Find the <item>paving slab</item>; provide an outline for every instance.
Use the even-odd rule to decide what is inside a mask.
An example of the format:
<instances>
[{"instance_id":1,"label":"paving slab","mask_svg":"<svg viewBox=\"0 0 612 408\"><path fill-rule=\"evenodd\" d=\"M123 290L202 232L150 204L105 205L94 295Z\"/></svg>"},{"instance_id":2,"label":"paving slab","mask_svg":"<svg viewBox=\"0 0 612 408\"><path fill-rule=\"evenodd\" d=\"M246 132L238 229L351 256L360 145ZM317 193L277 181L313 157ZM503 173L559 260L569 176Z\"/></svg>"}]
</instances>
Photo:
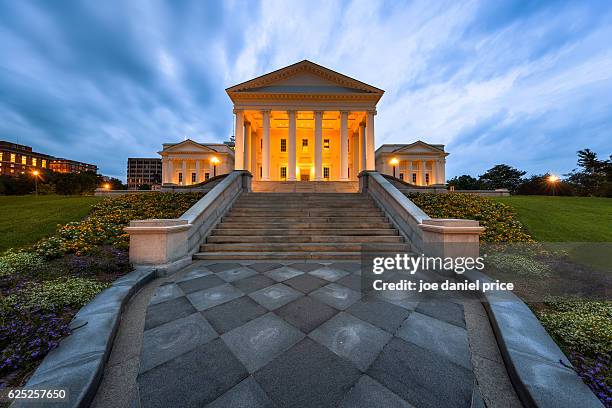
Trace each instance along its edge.
<instances>
[{"instance_id":1,"label":"paving slab","mask_svg":"<svg viewBox=\"0 0 612 408\"><path fill-rule=\"evenodd\" d=\"M245 368L237 359L220 338L207 344L202 345L140 375L139 379L140 399L140 406L148 408L164 408L173 407L198 408L213 401L237 384L247 378L248 374Z\"/></svg>"},{"instance_id":2,"label":"paving slab","mask_svg":"<svg viewBox=\"0 0 612 408\"><path fill-rule=\"evenodd\" d=\"M416 309L417 312L430 316L439 320L442 320L460 327L465 328L466 326L463 306L454 302L446 300L426 298L419 303Z\"/></svg>"},{"instance_id":3,"label":"paving slab","mask_svg":"<svg viewBox=\"0 0 612 408\"><path fill-rule=\"evenodd\" d=\"M273 313L269 313L249 322L242 326L222 335L222 339L245 366L251 374L262 367L303 338L304 334Z\"/></svg>"},{"instance_id":4,"label":"paving slab","mask_svg":"<svg viewBox=\"0 0 612 408\"><path fill-rule=\"evenodd\" d=\"M190 350L198 346L206 343L219 336L211 325L197 312L192 315L167 323L144 332L141 360L140 371L145 372Z\"/></svg>"},{"instance_id":5,"label":"paving slab","mask_svg":"<svg viewBox=\"0 0 612 408\"><path fill-rule=\"evenodd\" d=\"M232 285L236 287L243 292L247 294L264 288L275 284L275 281L263 275L258 274L254 276L249 277L236 281L232 282Z\"/></svg>"},{"instance_id":6,"label":"paving slab","mask_svg":"<svg viewBox=\"0 0 612 408\"><path fill-rule=\"evenodd\" d=\"M279 283L268 287L249 294L252 299L269 310L274 310L298 298L304 294L281 283Z\"/></svg>"},{"instance_id":7,"label":"paving slab","mask_svg":"<svg viewBox=\"0 0 612 408\"><path fill-rule=\"evenodd\" d=\"M207 406L205 408L274 408L275 404L254 379L250 376L244 380Z\"/></svg>"},{"instance_id":8,"label":"paving slab","mask_svg":"<svg viewBox=\"0 0 612 408\"><path fill-rule=\"evenodd\" d=\"M214 263L216 264L212 264L206 265L207 268L212 271L216 273L222 272L231 269L233 269L241 267L242 265L238 263Z\"/></svg>"},{"instance_id":9,"label":"paving slab","mask_svg":"<svg viewBox=\"0 0 612 408\"><path fill-rule=\"evenodd\" d=\"M308 333L315 329L338 313L339 311L309 296L304 296L276 310L274 313L281 317L289 323L298 328L304 333Z\"/></svg>"},{"instance_id":10,"label":"paving slab","mask_svg":"<svg viewBox=\"0 0 612 408\"><path fill-rule=\"evenodd\" d=\"M217 276L227 282L232 282L252 276L257 275L257 272L250 268L242 266L243 267L229 269L222 272L217 273Z\"/></svg>"},{"instance_id":11,"label":"paving slab","mask_svg":"<svg viewBox=\"0 0 612 408\"><path fill-rule=\"evenodd\" d=\"M345 310L361 298L361 293L340 285L332 283L314 291L309 295L318 300L340 310Z\"/></svg>"},{"instance_id":12,"label":"paving slab","mask_svg":"<svg viewBox=\"0 0 612 408\"><path fill-rule=\"evenodd\" d=\"M190 270L185 273L181 276L177 278L176 282L179 282L189 280L196 278L206 276L214 274L204 266L200 266L198 267Z\"/></svg>"},{"instance_id":13,"label":"paving slab","mask_svg":"<svg viewBox=\"0 0 612 408\"><path fill-rule=\"evenodd\" d=\"M279 356L260 370L255 373L254 377L260 385L279 407L290 408L319 407L319 408L336 407L342 400L344 396L359 379L361 372L349 362L333 353L313 340L306 338Z\"/></svg>"},{"instance_id":14,"label":"paving slab","mask_svg":"<svg viewBox=\"0 0 612 408\"><path fill-rule=\"evenodd\" d=\"M300 275L304 275L304 272L294 268L287 266L282 266L284 267L277 268L264 273L264 275L278 282L282 282Z\"/></svg>"},{"instance_id":15,"label":"paving slab","mask_svg":"<svg viewBox=\"0 0 612 408\"><path fill-rule=\"evenodd\" d=\"M349 307L346 311L352 315L378 327L392 334L394 334L404 321L410 315L411 311L396 305L381 300L375 297L369 296L361 299Z\"/></svg>"},{"instance_id":16,"label":"paving slab","mask_svg":"<svg viewBox=\"0 0 612 408\"><path fill-rule=\"evenodd\" d=\"M214 328L218 333L223 334L252 320L267 313L267 310L248 297L244 296L203 311L202 313L206 319Z\"/></svg>"},{"instance_id":17,"label":"paving slab","mask_svg":"<svg viewBox=\"0 0 612 408\"><path fill-rule=\"evenodd\" d=\"M343 270L331 267L326 266L307 272L311 275L331 282L334 282L350 274Z\"/></svg>"},{"instance_id":18,"label":"paving slab","mask_svg":"<svg viewBox=\"0 0 612 408\"><path fill-rule=\"evenodd\" d=\"M397 395L367 375L363 375L352 389L346 395L339 406L341 408L415 408Z\"/></svg>"},{"instance_id":19,"label":"paving slab","mask_svg":"<svg viewBox=\"0 0 612 408\"><path fill-rule=\"evenodd\" d=\"M367 369L377 356L392 336L388 333L372 325L346 313L340 311L340 313L310 333L308 336L326 347L336 354L350 361L358 368L363 371Z\"/></svg>"},{"instance_id":20,"label":"paving slab","mask_svg":"<svg viewBox=\"0 0 612 408\"><path fill-rule=\"evenodd\" d=\"M210 275L208 276L204 276L182 281L178 283L178 285L184 293L189 294L198 291L215 287L221 285L225 283L225 281L218 277L214 275Z\"/></svg>"},{"instance_id":21,"label":"paving slab","mask_svg":"<svg viewBox=\"0 0 612 408\"><path fill-rule=\"evenodd\" d=\"M435 319L417 312L413 312L404 322L397 332L397 336L432 352L437 353L462 366L467 369L471 369L469 344L468 343L467 330L443 321Z\"/></svg>"},{"instance_id":22,"label":"paving slab","mask_svg":"<svg viewBox=\"0 0 612 408\"><path fill-rule=\"evenodd\" d=\"M225 284L208 289L198 291L187 295L187 297L197 310L202 311L235 299L244 295L244 293L230 284L226 282Z\"/></svg>"},{"instance_id":23,"label":"paving slab","mask_svg":"<svg viewBox=\"0 0 612 408\"><path fill-rule=\"evenodd\" d=\"M323 264L317 263L292 263L288 265L296 269L300 270L304 272L310 272L316 269L318 269L324 266Z\"/></svg>"},{"instance_id":24,"label":"paving slab","mask_svg":"<svg viewBox=\"0 0 612 408\"><path fill-rule=\"evenodd\" d=\"M169 300L162 303L151 304L147 309L147 312L145 318L145 330L147 330L165 323L188 316L196 312L196 310L186 297L184 296L178 298Z\"/></svg>"},{"instance_id":25,"label":"paving slab","mask_svg":"<svg viewBox=\"0 0 612 408\"><path fill-rule=\"evenodd\" d=\"M328 284L329 282L319 278L312 276L308 274L303 274L284 281L284 284L288 285L306 294L311 292L319 288Z\"/></svg>"},{"instance_id":26,"label":"paving slab","mask_svg":"<svg viewBox=\"0 0 612 408\"><path fill-rule=\"evenodd\" d=\"M151 297L150 304L155 304L165 302L172 299L180 297L186 295L176 284L172 283L166 283L168 284L161 285L157 288Z\"/></svg>"}]
</instances>

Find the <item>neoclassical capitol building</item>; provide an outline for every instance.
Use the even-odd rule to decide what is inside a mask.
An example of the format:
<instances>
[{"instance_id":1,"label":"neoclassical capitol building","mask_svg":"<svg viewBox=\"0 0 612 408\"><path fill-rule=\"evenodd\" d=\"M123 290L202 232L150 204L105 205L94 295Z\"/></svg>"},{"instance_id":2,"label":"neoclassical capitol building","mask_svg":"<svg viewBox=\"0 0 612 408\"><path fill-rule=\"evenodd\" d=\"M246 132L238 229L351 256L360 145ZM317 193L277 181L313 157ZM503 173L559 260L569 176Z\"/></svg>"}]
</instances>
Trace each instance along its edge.
<instances>
[{"instance_id":1,"label":"neoclassical capitol building","mask_svg":"<svg viewBox=\"0 0 612 408\"><path fill-rule=\"evenodd\" d=\"M164 184L190 185L204 181L213 176L228 173L233 169L250 171L256 181L357 181L359 172L366 170L376 170L419 186L445 184L445 153L443 145L429 144L419 141L409 144L382 145L375 150L375 124L376 106L384 91L306 60L231 87L226 90L233 103L235 118L235 146L233 150L224 144L199 143L189 140L180 143L164 144L162 152L162 180Z\"/></svg>"}]
</instances>

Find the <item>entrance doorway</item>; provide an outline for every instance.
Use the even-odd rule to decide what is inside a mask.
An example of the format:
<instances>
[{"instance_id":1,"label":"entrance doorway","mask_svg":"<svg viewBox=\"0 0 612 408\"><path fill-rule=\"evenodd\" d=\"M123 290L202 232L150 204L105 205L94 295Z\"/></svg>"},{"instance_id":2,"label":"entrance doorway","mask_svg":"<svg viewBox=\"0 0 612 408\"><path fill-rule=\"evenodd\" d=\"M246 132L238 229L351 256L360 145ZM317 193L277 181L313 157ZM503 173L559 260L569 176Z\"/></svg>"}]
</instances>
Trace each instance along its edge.
<instances>
[{"instance_id":1,"label":"entrance doorway","mask_svg":"<svg viewBox=\"0 0 612 408\"><path fill-rule=\"evenodd\" d=\"M300 173L299 180L302 181L310 181L310 169L308 168L300 168Z\"/></svg>"}]
</instances>

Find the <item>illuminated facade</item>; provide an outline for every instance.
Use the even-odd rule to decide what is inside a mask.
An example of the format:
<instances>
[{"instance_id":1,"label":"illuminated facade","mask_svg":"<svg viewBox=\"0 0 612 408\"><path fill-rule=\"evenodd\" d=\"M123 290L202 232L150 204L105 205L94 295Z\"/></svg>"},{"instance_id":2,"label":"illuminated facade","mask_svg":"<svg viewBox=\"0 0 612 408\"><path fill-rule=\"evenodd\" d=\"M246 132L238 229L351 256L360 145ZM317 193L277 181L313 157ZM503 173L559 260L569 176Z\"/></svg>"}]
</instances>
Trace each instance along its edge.
<instances>
[{"instance_id":1,"label":"illuminated facade","mask_svg":"<svg viewBox=\"0 0 612 408\"><path fill-rule=\"evenodd\" d=\"M257 181L355 181L361 169L375 170L374 131L374 121L376 106L384 91L308 61L303 61L229 88L226 91L233 103L235 116L235 168L239 170L249 170Z\"/></svg>"},{"instance_id":2,"label":"illuminated facade","mask_svg":"<svg viewBox=\"0 0 612 408\"><path fill-rule=\"evenodd\" d=\"M0 141L0 174L13 176L37 170L48 169L54 157L45 154L34 152L30 146L22 145L5 141Z\"/></svg>"},{"instance_id":3,"label":"illuminated facade","mask_svg":"<svg viewBox=\"0 0 612 408\"><path fill-rule=\"evenodd\" d=\"M128 158L127 167L127 184L129 190L137 189L141 186L146 185L151 186L156 185L160 185L162 180L162 160L159 158Z\"/></svg>"},{"instance_id":4,"label":"illuminated facade","mask_svg":"<svg viewBox=\"0 0 612 408\"><path fill-rule=\"evenodd\" d=\"M67 159L61 158L54 158L50 163L49 168L55 172L64 173L77 173L86 171L97 172L97 166L90 164Z\"/></svg>"},{"instance_id":5,"label":"illuminated facade","mask_svg":"<svg viewBox=\"0 0 612 408\"><path fill-rule=\"evenodd\" d=\"M182 142L163 144L163 150L158 152L162 157L162 184L185 185L196 184L207 180L213 177L231 172L234 168L234 151L228 146L224 144L200 143L188 139Z\"/></svg>"},{"instance_id":6,"label":"illuminated facade","mask_svg":"<svg viewBox=\"0 0 612 408\"><path fill-rule=\"evenodd\" d=\"M376 168L379 172L393 176L411 184L419 186L436 185L441 185L445 184L445 169L446 157L449 153L445 152L444 145L436 144L430 144L420 141L409 144L385 144L379 147L376 151Z\"/></svg>"}]
</instances>

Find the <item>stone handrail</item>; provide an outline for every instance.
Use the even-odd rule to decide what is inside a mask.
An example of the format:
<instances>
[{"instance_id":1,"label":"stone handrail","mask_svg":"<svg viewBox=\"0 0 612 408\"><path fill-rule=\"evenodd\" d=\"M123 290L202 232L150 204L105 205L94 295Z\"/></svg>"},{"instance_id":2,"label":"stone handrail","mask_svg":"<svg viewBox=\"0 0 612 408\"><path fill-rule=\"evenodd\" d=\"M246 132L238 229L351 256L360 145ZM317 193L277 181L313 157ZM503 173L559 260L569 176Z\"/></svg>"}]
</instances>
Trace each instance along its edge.
<instances>
[{"instance_id":1,"label":"stone handrail","mask_svg":"<svg viewBox=\"0 0 612 408\"><path fill-rule=\"evenodd\" d=\"M242 192L251 190L251 174L247 171L233 171L188 210L177 219L134 220L124 229L130 236L130 248L129 252L130 262L135 265L155 265L159 270L168 273L178 270L191 262L192 255L197 252L204 239L221 219Z\"/></svg>"},{"instance_id":2,"label":"stone handrail","mask_svg":"<svg viewBox=\"0 0 612 408\"><path fill-rule=\"evenodd\" d=\"M484 230L477 221L454 219L432 219L382 175L375 171L364 171L359 174L360 182L360 192L369 194L383 210L388 217L408 242L414 252L421 253L431 256L478 256L479 248L479 236Z\"/></svg>"}]
</instances>

